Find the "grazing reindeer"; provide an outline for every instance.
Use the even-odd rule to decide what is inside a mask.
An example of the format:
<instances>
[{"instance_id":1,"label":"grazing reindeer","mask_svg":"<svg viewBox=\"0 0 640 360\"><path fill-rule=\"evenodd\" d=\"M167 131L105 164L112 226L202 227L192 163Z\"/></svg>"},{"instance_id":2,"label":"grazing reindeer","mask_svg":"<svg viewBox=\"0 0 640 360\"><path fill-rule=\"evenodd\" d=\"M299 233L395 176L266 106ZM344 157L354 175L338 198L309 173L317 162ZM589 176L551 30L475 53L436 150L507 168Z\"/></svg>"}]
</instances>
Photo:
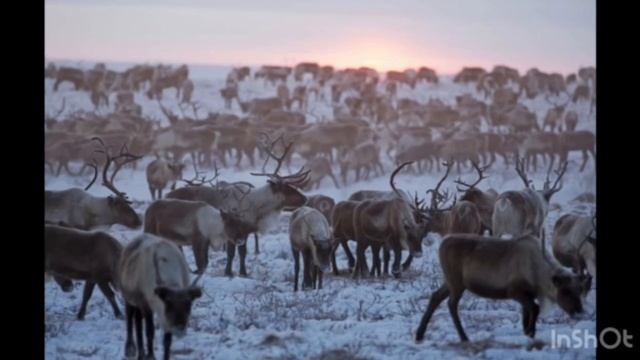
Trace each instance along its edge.
<instances>
[{"instance_id":1,"label":"grazing reindeer","mask_svg":"<svg viewBox=\"0 0 640 360\"><path fill-rule=\"evenodd\" d=\"M595 220L595 216L591 218L572 214L566 214L558 219L554 227L552 246L554 257L563 265L572 268L575 273L583 274L585 269L592 278L596 276Z\"/></svg>"},{"instance_id":2,"label":"grazing reindeer","mask_svg":"<svg viewBox=\"0 0 640 360\"><path fill-rule=\"evenodd\" d=\"M170 162L161 159L157 159L149 163L146 169L146 175L149 188L151 194L152 200L161 199L163 190L171 181L172 183L171 190L175 190L177 181L182 179L183 173L185 166L183 163L175 162ZM158 193L156 198L156 192Z\"/></svg>"},{"instance_id":3,"label":"grazing reindeer","mask_svg":"<svg viewBox=\"0 0 640 360\"><path fill-rule=\"evenodd\" d=\"M428 305L416 333L416 341L422 341L429 321L438 306L448 297L449 311L461 341L465 342L469 340L463 329L458 313L458 304L466 288L478 296L493 299L510 299L518 301L522 307L522 324L525 335L535 338L536 322L540 311L544 312L549 303L556 303L572 317L583 311L580 294L585 282L590 281L588 277L566 274L559 265L548 262L538 244L538 240L534 236L528 235L520 237L512 241L504 241L499 239L466 234L456 234L445 237L439 249L440 262L444 275L444 284L432 294Z\"/></svg>"},{"instance_id":4,"label":"grazing reindeer","mask_svg":"<svg viewBox=\"0 0 640 360\"><path fill-rule=\"evenodd\" d=\"M298 284L300 265L300 253L302 252L304 265L303 274L303 284L302 289L309 288L317 289L322 289L322 280L323 272L327 271L329 267L329 261L333 244L332 233L329 224L324 215L314 208L304 206L295 210L291 215L289 229L289 233L292 251L294 259L294 269L295 273L294 282L294 291L298 291Z\"/></svg>"},{"instance_id":5,"label":"grazing reindeer","mask_svg":"<svg viewBox=\"0 0 640 360\"><path fill-rule=\"evenodd\" d=\"M331 215L333 210L335 206L335 201L331 197L319 194L317 195L308 196L305 206L313 208L321 212L326 218L327 222L331 223Z\"/></svg>"},{"instance_id":6,"label":"grazing reindeer","mask_svg":"<svg viewBox=\"0 0 640 360\"><path fill-rule=\"evenodd\" d=\"M357 244L354 278L364 275L366 271L365 249L371 245L373 254L373 264L372 273L377 269L380 276L380 269L379 248L383 246L394 251L394 261L392 265L392 272L395 278L400 277L401 267L401 252L403 248L410 251L411 255L421 257L421 242L422 238L421 227L415 222L415 213L420 211L421 204L417 201L413 206L403 199L401 194L396 190L393 180L394 176L408 163L404 163L394 170L391 176L390 181L393 190L397 192L398 197L387 200L366 200L360 203L355 207L353 217L353 227L355 231L355 237Z\"/></svg>"},{"instance_id":7,"label":"grazing reindeer","mask_svg":"<svg viewBox=\"0 0 640 360\"><path fill-rule=\"evenodd\" d=\"M185 335L193 301L202 296L202 288L194 286L199 277L189 284L189 269L184 257L173 243L150 234L141 234L128 244L124 249L119 266L119 276L122 293L126 303L126 316L127 320L125 350L125 357L130 358L135 357L137 353L139 359L155 359L153 342L155 334L154 315L158 318L159 323L164 332L163 341L164 359L169 360L173 335L180 338ZM146 358L143 340L143 318L146 331L147 345ZM137 349L133 339L132 330L135 320Z\"/></svg>"},{"instance_id":8,"label":"grazing reindeer","mask_svg":"<svg viewBox=\"0 0 640 360\"><path fill-rule=\"evenodd\" d=\"M464 193L463 194L460 199L460 203L467 202L474 204L480 216L481 225L480 234L483 234L485 230L492 232L492 216L495 202L499 194L494 189L490 189L486 191L479 190L476 186L484 179L488 177L482 173L487 169L489 165L482 167L475 163L471 163L478 174L477 180L471 184L464 183L460 178L454 182L458 184L463 188L458 187L457 190Z\"/></svg>"},{"instance_id":9,"label":"grazing reindeer","mask_svg":"<svg viewBox=\"0 0 640 360\"><path fill-rule=\"evenodd\" d=\"M95 197L87 192L98 177L98 169L96 164L89 165L95 169L94 177L90 184L84 189L75 188L59 191L45 191L45 221L85 230L89 230L98 226L120 224L132 228L138 228L142 223L140 217L133 209L125 193L118 190L113 182L120 168L127 163L142 158L131 154L124 149L115 157L110 155L101 139L94 138L101 142L106 159L102 172L103 185L113 192L115 196L101 197ZM114 170L109 177L108 172L112 163L117 163ZM117 162L122 159L126 160Z\"/></svg>"},{"instance_id":10,"label":"grazing reindeer","mask_svg":"<svg viewBox=\"0 0 640 360\"><path fill-rule=\"evenodd\" d=\"M505 234L509 234L513 237L518 237L527 234L531 234L542 240L542 248L545 252L545 237L543 223L547 215L550 200L553 195L562 189L562 184L558 186L567 168L567 162L562 163L559 169L555 171L557 176L553 186L550 187L549 172L542 190L537 190L532 186L532 182L527 178L522 161L518 158L516 161L516 171L525 185L525 189L521 191L508 191L499 195L495 203L492 221L493 236L500 237Z\"/></svg>"},{"instance_id":11,"label":"grazing reindeer","mask_svg":"<svg viewBox=\"0 0 640 360\"><path fill-rule=\"evenodd\" d=\"M122 318L122 314L115 300L110 284L118 289L117 278L118 263L123 247L116 239L104 232L90 232L59 226L45 224L45 272L52 274L58 283L62 280L81 280L85 281L81 306L77 316L78 320L83 320L85 316L87 305L96 284L112 306L114 314L117 318ZM72 288L61 285L64 292Z\"/></svg>"},{"instance_id":12,"label":"grazing reindeer","mask_svg":"<svg viewBox=\"0 0 640 360\"><path fill-rule=\"evenodd\" d=\"M171 240L179 246L192 246L197 268L196 274L203 274L208 264L208 248L211 247L215 250L221 250L226 243L227 247L243 246L249 233L256 231L250 224L246 224L240 221L234 216L200 201L189 201L173 199L155 200L148 208L145 214L145 221L144 232L160 236ZM246 276L245 259L241 253L240 262L240 273ZM227 264L225 274L231 276L231 259Z\"/></svg>"}]
</instances>

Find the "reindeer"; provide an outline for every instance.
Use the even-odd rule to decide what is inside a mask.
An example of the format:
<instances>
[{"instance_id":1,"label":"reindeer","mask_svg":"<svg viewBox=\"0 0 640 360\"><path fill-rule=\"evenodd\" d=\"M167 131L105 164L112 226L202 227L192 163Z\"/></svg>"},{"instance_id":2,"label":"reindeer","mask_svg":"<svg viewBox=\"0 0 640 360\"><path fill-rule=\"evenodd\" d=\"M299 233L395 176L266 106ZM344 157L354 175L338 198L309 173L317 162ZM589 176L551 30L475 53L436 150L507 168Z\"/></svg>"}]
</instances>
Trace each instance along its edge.
<instances>
[{"instance_id":1,"label":"reindeer","mask_svg":"<svg viewBox=\"0 0 640 360\"><path fill-rule=\"evenodd\" d=\"M84 89L85 79L85 73L80 69L69 67L59 67L55 73L56 80L53 86L54 92L58 90L59 86L62 82L67 81L72 82L76 91Z\"/></svg>"},{"instance_id":2,"label":"reindeer","mask_svg":"<svg viewBox=\"0 0 640 360\"><path fill-rule=\"evenodd\" d=\"M470 184L463 182L460 178L454 182L463 187L457 187L458 191L463 193L458 203L460 210L464 209L461 204L468 202L475 205L480 219L480 227L479 232L472 228L471 231L461 231L457 226L453 226L455 232L474 233L482 234L487 230L491 235L492 227L492 219L494 204L499 194L493 189L482 191L476 187L482 180L488 178L483 173L489 166L480 167L477 163L471 163L479 176L474 183ZM472 213L475 211L466 209L467 211L460 213ZM453 222L454 224L458 223L457 218Z\"/></svg>"},{"instance_id":3,"label":"reindeer","mask_svg":"<svg viewBox=\"0 0 640 360\"><path fill-rule=\"evenodd\" d=\"M286 83L282 83L277 86L276 92L277 96L277 98L280 100L281 104L281 109L290 109L291 102L290 91Z\"/></svg>"},{"instance_id":4,"label":"reindeer","mask_svg":"<svg viewBox=\"0 0 640 360\"><path fill-rule=\"evenodd\" d=\"M174 198L186 200L199 200L204 201L218 209L248 209L239 214L241 220L257 228L260 233L266 232L272 225L284 208L296 208L304 205L307 199L299 189L300 186L304 186L308 179L309 171L303 168L291 175L283 176L278 173L293 144L294 143L284 144L284 140L280 137L273 141L265 134L267 140L272 145L263 149L267 155L263 168L265 167L269 159L274 159L277 163L275 171L268 173L250 173L255 176L264 176L268 178L267 184L259 188L236 186L231 187L228 192L219 193L215 191L200 189L200 187L189 187L175 190L168 194L166 198ZM278 142L282 142L284 150L281 156L274 155L273 149ZM246 244L238 246L242 258L246 252ZM258 242L256 236L256 253L258 253ZM202 195L208 193L207 198ZM235 252L234 247L231 258ZM227 249L228 255L231 250Z\"/></svg>"},{"instance_id":5,"label":"reindeer","mask_svg":"<svg viewBox=\"0 0 640 360\"><path fill-rule=\"evenodd\" d=\"M305 204L305 206L313 208L321 212L325 217L328 223L331 223L331 215L336 203L331 197L319 194L317 195L312 195L307 197L307 201Z\"/></svg>"},{"instance_id":6,"label":"reindeer","mask_svg":"<svg viewBox=\"0 0 640 360\"><path fill-rule=\"evenodd\" d=\"M556 303L571 316L584 312L580 295L585 283L591 280L587 277L568 274L557 264L548 262L538 244L538 240L533 235L525 235L511 241L504 241L500 239L467 234L456 234L445 237L439 249L440 264L444 275L444 284L432 294L429 303L416 332L416 341L422 341L429 321L438 306L448 297L449 311L461 341L465 343L469 340L463 329L458 313L458 305L466 288L479 297L494 299L510 299L518 301L522 307L522 323L524 334L532 338L535 337L537 319L540 312L544 313L551 303Z\"/></svg>"},{"instance_id":7,"label":"reindeer","mask_svg":"<svg viewBox=\"0 0 640 360\"><path fill-rule=\"evenodd\" d=\"M592 277L596 276L595 220L595 216L591 217L569 214L565 214L556 221L553 234L552 247L554 257L564 266L572 268L575 274L584 274L585 270Z\"/></svg>"},{"instance_id":8,"label":"reindeer","mask_svg":"<svg viewBox=\"0 0 640 360\"><path fill-rule=\"evenodd\" d=\"M562 127L561 122L567 106L571 99L569 97L566 102L562 104L559 104L551 102L548 97L544 97L548 103L552 105L552 108L550 108L545 116L542 128L543 132L547 126L549 127L551 132L555 131L556 126L558 126L561 132Z\"/></svg>"},{"instance_id":9,"label":"reindeer","mask_svg":"<svg viewBox=\"0 0 640 360\"><path fill-rule=\"evenodd\" d=\"M525 186L525 189L521 191L508 191L499 195L495 203L492 220L492 224L493 236L500 237L508 233L513 237L518 237L527 234L531 234L542 240L542 248L545 252L545 237L543 223L547 215L551 197L562 189L560 182L567 169L568 162L560 164L559 169L555 171L556 179L550 188L549 171L542 190L536 190L532 185L532 181L527 178L522 160L517 159L515 169Z\"/></svg>"},{"instance_id":10,"label":"reindeer","mask_svg":"<svg viewBox=\"0 0 640 360\"><path fill-rule=\"evenodd\" d=\"M45 254L45 271L54 277L59 284L61 280L66 280L70 283L72 279L85 281L81 306L77 316L78 320L84 320L87 305L96 284L112 306L114 314L117 318L122 318L122 314L115 300L110 284L115 288L118 288L117 277L118 263L123 247L116 239L104 232L90 232L54 225L45 224L44 230ZM71 291L73 288L60 285L64 291Z\"/></svg>"},{"instance_id":11,"label":"reindeer","mask_svg":"<svg viewBox=\"0 0 640 360\"><path fill-rule=\"evenodd\" d=\"M328 222L323 214L314 208L304 206L295 210L291 215L289 229L289 234L294 261L294 291L298 291L298 284L300 265L300 253L302 252L304 265L303 274L303 282L302 289L309 288L317 289L322 289L322 280L323 274L329 267L329 260L332 250L333 245L332 232Z\"/></svg>"},{"instance_id":12,"label":"reindeer","mask_svg":"<svg viewBox=\"0 0 640 360\"><path fill-rule=\"evenodd\" d=\"M394 251L394 261L392 265L392 272L395 278L400 277L401 267L401 252L403 248L410 251L411 256L419 257L422 255L421 248L423 233L423 228L416 223L416 214L421 212L421 202L416 199L413 205L403 199L404 195L397 190L393 180L395 176L407 163L403 163L395 169L390 178L390 185L397 196L387 200L365 200L356 205L353 211L353 222L354 236L357 243L356 254L356 262L353 277L356 278L365 274L366 270L365 252L367 247L372 246L373 259L372 276L375 271L380 275L380 267L379 250L381 246ZM386 256L385 263L389 263Z\"/></svg>"},{"instance_id":13,"label":"reindeer","mask_svg":"<svg viewBox=\"0 0 640 360\"><path fill-rule=\"evenodd\" d=\"M145 358L145 352L142 335L143 331L142 320L146 329L147 345L147 358L155 359L153 342L155 334L154 315L158 317L158 321L164 333L163 340L163 359L169 360L173 335L180 338L185 335L193 301L202 296L202 288L195 286L199 277L189 284L189 269L184 257L173 243L150 234L141 234L132 241L124 248L119 265L119 280L126 305L126 316L127 320L125 350L125 357L130 358L135 357L137 353L139 359ZM137 347L133 340L132 329L135 320Z\"/></svg>"},{"instance_id":14,"label":"reindeer","mask_svg":"<svg viewBox=\"0 0 640 360\"><path fill-rule=\"evenodd\" d=\"M182 175L185 165L179 162L170 162L160 159L156 159L149 163L146 169L146 175L152 200L161 199L163 189L171 182L173 183L170 190L175 190L177 181L182 179ZM156 198L156 192L158 193Z\"/></svg>"},{"instance_id":15,"label":"reindeer","mask_svg":"<svg viewBox=\"0 0 640 360\"><path fill-rule=\"evenodd\" d=\"M239 104L239 101L240 103L237 83L233 83L231 84L227 84L226 87L220 90L220 93L225 102L225 109L231 109L231 107L233 99L235 99Z\"/></svg>"},{"instance_id":16,"label":"reindeer","mask_svg":"<svg viewBox=\"0 0 640 360\"><path fill-rule=\"evenodd\" d=\"M113 183L115 177L122 166L129 162L139 159L141 157L130 154L123 146L119 155L112 156L100 138L93 138L100 142L104 148L100 151L105 154L106 160L102 172L102 184L116 196L98 197L91 195L86 191L93 185L98 176L98 168L96 164L91 164L95 171L92 181L83 189L75 188L59 191L51 191L45 190L45 220L55 224L62 224L79 229L88 230L98 226L109 226L113 224L119 224L136 229L142 224L138 215L133 209L125 193L118 190ZM116 163L114 171L108 176L109 169L112 163ZM118 163L121 159L125 160Z\"/></svg>"},{"instance_id":17,"label":"reindeer","mask_svg":"<svg viewBox=\"0 0 640 360\"><path fill-rule=\"evenodd\" d=\"M566 130L566 131L570 132L575 131L578 121L578 115L576 111L570 110L572 111L568 111L565 113L564 122Z\"/></svg>"},{"instance_id":18,"label":"reindeer","mask_svg":"<svg viewBox=\"0 0 640 360\"><path fill-rule=\"evenodd\" d=\"M243 246L248 234L258 229L237 219L237 217L215 208L202 201L189 201L173 199L155 200L148 208L145 214L144 232L156 235L172 240L179 246L192 246L197 268L197 274L203 274L208 264L208 248L210 247L216 250L221 250L224 245L234 249L236 245ZM241 274L246 276L245 259L241 252L240 263ZM225 275L231 276L232 257L227 264Z\"/></svg>"},{"instance_id":19,"label":"reindeer","mask_svg":"<svg viewBox=\"0 0 640 360\"><path fill-rule=\"evenodd\" d=\"M311 170L308 183L307 182L306 190L311 190L315 184L317 190L320 186L321 182L324 178L328 176L333 182L336 188L340 188L338 182L332 171L331 164L326 157L317 157L307 161L304 167Z\"/></svg>"},{"instance_id":20,"label":"reindeer","mask_svg":"<svg viewBox=\"0 0 640 360\"><path fill-rule=\"evenodd\" d=\"M595 162L595 135L593 132L586 130L579 131L565 132L558 135L558 144L561 161L567 161L569 153L572 151L581 151L583 156L583 161L579 171L583 172L589 159L589 153Z\"/></svg>"},{"instance_id":21,"label":"reindeer","mask_svg":"<svg viewBox=\"0 0 640 360\"><path fill-rule=\"evenodd\" d=\"M187 78L188 79L185 79L181 85L182 97L180 102L183 103L191 103L191 100L194 89L194 84L192 80Z\"/></svg>"},{"instance_id":22,"label":"reindeer","mask_svg":"<svg viewBox=\"0 0 640 360\"><path fill-rule=\"evenodd\" d=\"M464 67L459 73L455 75L454 80L455 83L463 83L465 84L471 82L477 82L483 75L487 73L486 70L479 67Z\"/></svg>"},{"instance_id":23,"label":"reindeer","mask_svg":"<svg viewBox=\"0 0 640 360\"><path fill-rule=\"evenodd\" d=\"M360 179L360 172L362 169L366 170L365 179L369 179L371 168L373 168L376 176L384 175L384 169L379 158L379 147L373 141L366 141L349 150L344 147L341 151L342 155L339 160L342 180L344 185L347 186L347 177L349 169L353 169L355 172L355 180L357 183ZM379 168L380 173L377 172Z\"/></svg>"}]
</instances>

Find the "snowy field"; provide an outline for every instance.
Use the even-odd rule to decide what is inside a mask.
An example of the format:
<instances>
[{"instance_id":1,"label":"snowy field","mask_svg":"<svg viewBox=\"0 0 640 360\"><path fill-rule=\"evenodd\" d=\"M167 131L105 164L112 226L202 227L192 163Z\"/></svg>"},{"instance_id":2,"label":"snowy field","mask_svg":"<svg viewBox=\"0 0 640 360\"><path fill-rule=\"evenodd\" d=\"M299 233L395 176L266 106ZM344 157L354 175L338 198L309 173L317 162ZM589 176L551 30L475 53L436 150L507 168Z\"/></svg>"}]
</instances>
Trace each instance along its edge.
<instances>
[{"instance_id":1,"label":"snowy field","mask_svg":"<svg viewBox=\"0 0 640 360\"><path fill-rule=\"evenodd\" d=\"M533 359L582 359L595 357L595 349L551 348L551 332L570 335L572 330L581 329L595 333L595 290L590 292L585 305L586 314L579 320L572 320L556 306L551 312L538 320L536 339L542 344L531 350L531 342L522 332L520 306L514 301L488 301L466 292L459 306L463 325L471 340L469 345L461 345L447 308L444 302L432 318L423 343L415 344L414 334L432 292L438 288L442 279L437 253L441 238L431 235L423 241L424 256L414 260L409 270L398 280L391 277L374 278L356 281L345 275L325 274L323 290L293 292L293 263L287 231L289 214L283 213L276 227L260 238L260 254L256 256L251 239L247 259L248 278L223 276L226 252L210 252L209 266L201 280L204 296L195 301L187 336L173 341L173 359L461 359L472 358ZM45 283L45 359L120 359L124 358L125 320L115 320L110 305L97 289L91 298L84 321L75 320L82 296L82 283L76 282L73 293L63 293L55 282ZM582 155L572 154L563 189L554 196L545 227L549 239L554 223L561 215L571 212L590 215L595 205L570 201L583 192L595 192L595 170L591 159L583 173L577 172ZM208 111L222 111L223 103L218 91L224 84L227 68L195 67L191 75L196 85L194 96ZM143 214L151 200L144 173L145 166L151 159L146 157L136 170L122 169L116 184L132 198L137 212ZM364 189L388 190L388 176L394 165L383 155L386 175L337 189L325 178L321 188L307 194L321 193L333 197L336 201L345 200L354 191ZM74 92L66 82L56 94L51 91L52 81L46 79L45 110L52 112L59 107L62 95L66 98L68 110L91 109L88 93ZM421 84L413 93L401 88L399 95L424 101L432 97L452 103L455 96L472 89L453 84L449 77L438 86ZM480 185L484 189L491 187L499 191L520 190L523 184L512 168L506 168L499 159L487 173L491 176ZM405 173L397 175L397 187L421 194L434 187L441 174L410 175ZM45 174L45 189L52 190L86 186L91 177L55 177ZM245 180L262 187L265 179L248 175L253 169L245 163L243 169L221 168L221 178L228 181ZM259 81L241 84L241 98L275 96L275 89ZM115 225L108 230L125 245L140 233ZM165 122L156 104L137 93L136 101L143 105L144 112ZM578 127L595 130L595 115L588 117L586 107L577 109L581 117ZM523 102L538 113L539 122L549 105L541 98ZM311 102L310 109L318 116L330 117L331 112L326 104ZM545 173L528 173L539 189L542 185ZM347 266L346 256L340 248L337 256L338 264L343 271ZM109 195L108 189L94 185L89 192L95 195ZM173 90L166 90L164 105L176 104ZM156 331L156 356L162 355L161 332ZM455 171L443 186L454 190ZM189 248L185 253L191 269L196 267ZM302 164L302 159L294 159L294 171ZM463 179L472 179L474 173L462 174ZM238 255L233 270L238 273ZM125 306L118 298L122 310Z\"/></svg>"}]
</instances>

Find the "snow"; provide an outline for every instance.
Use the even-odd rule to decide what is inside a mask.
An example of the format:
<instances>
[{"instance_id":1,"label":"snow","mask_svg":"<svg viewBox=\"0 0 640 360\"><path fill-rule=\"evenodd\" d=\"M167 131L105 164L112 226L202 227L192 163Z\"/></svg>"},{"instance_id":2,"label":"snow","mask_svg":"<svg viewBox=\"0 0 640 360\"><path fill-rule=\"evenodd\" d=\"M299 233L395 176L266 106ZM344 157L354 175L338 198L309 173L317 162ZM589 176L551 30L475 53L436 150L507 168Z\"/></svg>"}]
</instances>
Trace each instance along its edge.
<instances>
[{"instance_id":1,"label":"snow","mask_svg":"<svg viewBox=\"0 0 640 360\"><path fill-rule=\"evenodd\" d=\"M354 280L350 276L325 274L323 290L293 292L293 262L287 233L289 214L283 213L274 228L260 239L260 255L255 255L251 239L247 259L248 278L224 276L225 252L210 252L210 264L200 282L205 294L195 302L187 336L173 341L173 359L417 359L465 359L475 357L489 358L552 359L595 358L595 349L551 348L551 333L568 334L575 329L583 329L595 333L595 290L590 291L585 307L586 315L580 320L572 320L557 307L538 320L536 340L543 348L530 350L531 342L522 332L519 305L513 301L489 301L466 292L459 306L463 325L471 340L469 345L461 345L445 303L441 305L432 318L423 343L415 343L414 334L432 292L439 287L443 276L436 256L441 237L431 235L424 242L424 256L413 261L411 268L398 279L390 277ZM45 298L45 359L119 359L124 357L125 321L115 319L107 301L99 291L95 291L89 303L85 321L75 320L82 295L82 283L76 282L72 293L63 293L54 281L44 284ZM582 156L573 153L562 191L554 195L545 228L548 240L558 217L567 212L591 214L593 204L573 203L572 199L586 191L595 192L595 171L591 160L582 174L577 171ZM224 105L217 92L224 84L226 69L201 67L192 73L196 86L194 97L210 111L221 111ZM123 169L115 181L133 199L136 211L142 214L151 201L144 173L148 158L135 169ZM344 200L354 191L364 189L388 190L388 175L394 166L383 156L386 175L354 184L352 177L348 186L335 189L328 178L324 180L321 188L307 194L321 193L332 197L337 201ZM441 85L419 85L413 93L401 87L399 96L408 96L424 101L431 97L439 97L450 103L458 95L470 89L445 79ZM51 92L52 80L46 80L45 109L52 113L57 109L63 95L71 108L92 109L87 94L74 91L65 83L57 93ZM501 191L522 189L522 183L512 168L506 168L499 159L481 186ZM435 173L416 176L403 173L397 176L397 187L424 196L425 189L434 187L442 174ZM45 188L53 190L85 186L90 176L74 178L64 175L57 178L46 173ZM265 179L250 176L248 163L240 169L230 168L221 169L221 178L231 181L242 180L261 186ZM276 91L258 80L241 85L241 96L270 96ZM116 225L108 230L125 245L140 232ZM156 103L136 93L136 100L143 105L144 112L163 120ZM548 106L542 97L525 103L536 111L540 121ZM595 119L584 120L588 111L585 106L580 108L581 120L579 127L595 130ZM330 117L328 105L311 102L311 108ZM546 174L541 170L528 176L540 187ZM338 266L344 271L348 261L340 248L337 253ZM155 342L156 356L162 355L161 332L157 330ZM176 104L174 90L166 90L165 104ZM89 192L95 195L109 195L108 190L94 185ZM195 265L191 250L185 250L187 260L193 270ZM457 175L455 171L444 185L455 191L453 181ZM301 166L302 160L296 158L291 169ZM237 254L233 269L237 275L239 263ZM461 177L470 178L474 176L468 169Z\"/></svg>"}]
</instances>

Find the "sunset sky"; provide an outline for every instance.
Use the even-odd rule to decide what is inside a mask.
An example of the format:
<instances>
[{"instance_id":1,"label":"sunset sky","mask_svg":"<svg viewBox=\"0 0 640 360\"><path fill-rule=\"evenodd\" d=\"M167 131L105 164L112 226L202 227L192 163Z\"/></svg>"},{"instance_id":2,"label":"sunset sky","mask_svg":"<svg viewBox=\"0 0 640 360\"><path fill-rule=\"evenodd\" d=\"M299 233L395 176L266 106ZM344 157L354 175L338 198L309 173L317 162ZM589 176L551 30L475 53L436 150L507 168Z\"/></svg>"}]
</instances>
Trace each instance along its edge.
<instances>
[{"instance_id":1,"label":"sunset sky","mask_svg":"<svg viewBox=\"0 0 640 360\"><path fill-rule=\"evenodd\" d=\"M545 71L572 72L580 66L595 65L595 0L401 0L393 1L371 0L311 0L301 1L267 0L166 0L154 1L132 0L46 0L45 5L45 57L52 59L132 62L158 62L229 65L292 64L302 61L315 61L340 67L365 65L384 70L423 66L430 66L443 73L452 73L467 65L490 67L496 64L507 64L522 70L535 66Z\"/></svg>"}]
</instances>

